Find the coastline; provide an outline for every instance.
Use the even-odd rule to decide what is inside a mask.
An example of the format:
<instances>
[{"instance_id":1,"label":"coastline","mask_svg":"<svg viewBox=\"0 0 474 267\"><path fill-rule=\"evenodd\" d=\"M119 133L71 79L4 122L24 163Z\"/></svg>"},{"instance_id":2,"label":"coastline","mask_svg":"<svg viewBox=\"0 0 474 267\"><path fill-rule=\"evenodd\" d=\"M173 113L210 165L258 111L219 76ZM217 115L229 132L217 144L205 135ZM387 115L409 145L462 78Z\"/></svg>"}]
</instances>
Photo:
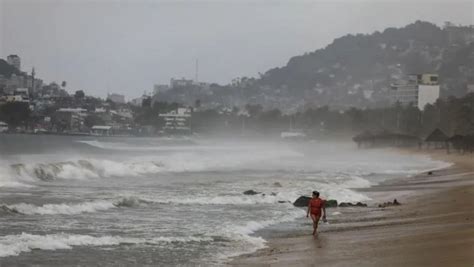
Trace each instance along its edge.
<instances>
[{"instance_id":1,"label":"coastline","mask_svg":"<svg viewBox=\"0 0 474 267\"><path fill-rule=\"evenodd\" d=\"M455 153L447 154L445 150L426 150L404 149L398 151L402 153L427 155L433 159L454 163L450 167L435 171L430 175L422 173L412 177L395 179L361 190L372 198L368 208L332 208L327 210L330 225L322 225L319 237L315 240L310 234L310 225L306 231L290 230L282 237L269 237L267 247L251 254L242 255L232 259L228 264L234 266L306 266L316 264L323 266L471 266L474 262L474 154L459 155ZM376 204L394 200L395 197L402 205L383 208L378 208ZM331 216L335 212L340 212L344 216Z\"/></svg>"}]
</instances>

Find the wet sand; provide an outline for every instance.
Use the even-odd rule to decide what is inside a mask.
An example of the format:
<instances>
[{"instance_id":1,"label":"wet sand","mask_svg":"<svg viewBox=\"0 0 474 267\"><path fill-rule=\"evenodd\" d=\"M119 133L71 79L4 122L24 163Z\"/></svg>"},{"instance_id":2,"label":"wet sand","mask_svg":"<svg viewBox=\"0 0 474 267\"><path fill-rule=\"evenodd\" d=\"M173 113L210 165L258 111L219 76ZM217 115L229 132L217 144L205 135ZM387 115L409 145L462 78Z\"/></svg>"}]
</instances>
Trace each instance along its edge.
<instances>
[{"instance_id":1,"label":"wet sand","mask_svg":"<svg viewBox=\"0 0 474 267\"><path fill-rule=\"evenodd\" d=\"M329 226L321 225L318 239L311 236L311 227L309 223L307 231L295 230L282 237L268 239L267 247L252 254L240 256L228 263L235 266L395 266L474 266L474 154L459 155L454 153L447 155L445 151L429 151L403 150L402 153L428 153L432 158L454 163L452 167L442 170L434 171L432 175L424 173L414 177L394 180L363 190L374 199L367 208L338 208L328 209ZM396 197L403 205L383 208L378 208L377 203L393 200ZM347 215L341 217L330 215L337 211Z\"/></svg>"}]
</instances>

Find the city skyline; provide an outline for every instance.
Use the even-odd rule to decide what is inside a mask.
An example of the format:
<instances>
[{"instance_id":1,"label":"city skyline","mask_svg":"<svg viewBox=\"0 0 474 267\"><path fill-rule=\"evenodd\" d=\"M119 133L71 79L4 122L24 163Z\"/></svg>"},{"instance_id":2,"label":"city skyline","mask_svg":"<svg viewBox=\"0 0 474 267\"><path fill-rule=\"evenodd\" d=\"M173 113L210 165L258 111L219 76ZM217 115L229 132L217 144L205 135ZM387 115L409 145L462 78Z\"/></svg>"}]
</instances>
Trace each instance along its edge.
<instances>
[{"instance_id":1,"label":"city skyline","mask_svg":"<svg viewBox=\"0 0 474 267\"><path fill-rule=\"evenodd\" d=\"M400 27L418 20L425 20L441 26L445 21L466 25L473 24L474 4L467 2L436 2L426 1L411 3L407 1L378 3L347 1L334 3L301 1L296 2L280 1L259 1L239 3L235 1L194 1L190 3L165 1L139 1L134 3L127 1L48 1L44 2L0 0L0 47L1 59L15 53L22 58L22 70L30 73L32 66L36 67L37 75L47 82L67 80L69 90L84 90L89 94L103 97L109 92L124 94L130 99L141 95L144 90L151 91L154 84L168 83L171 78L193 78L195 74L195 60L199 59L201 81L228 83L234 78L242 76L255 77L271 68L285 65L291 57L322 48L331 43L333 39L347 34L381 32L387 27ZM396 16L402 12L405 16Z\"/></svg>"}]
</instances>

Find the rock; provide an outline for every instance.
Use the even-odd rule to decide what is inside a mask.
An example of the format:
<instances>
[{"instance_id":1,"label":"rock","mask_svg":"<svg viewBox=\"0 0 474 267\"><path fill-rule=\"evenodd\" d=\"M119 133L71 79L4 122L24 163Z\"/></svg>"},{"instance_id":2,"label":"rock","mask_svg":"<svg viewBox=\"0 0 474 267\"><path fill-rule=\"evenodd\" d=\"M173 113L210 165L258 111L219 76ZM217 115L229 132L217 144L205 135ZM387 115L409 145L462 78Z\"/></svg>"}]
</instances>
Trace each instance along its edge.
<instances>
[{"instance_id":1,"label":"rock","mask_svg":"<svg viewBox=\"0 0 474 267\"><path fill-rule=\"evenodd\" d=\"M332 200L327 200L325 206L325 207L330 208L339 206L338 205L338 204L337 200L331 199Z\"/></svg>"},{"instance_id":2,"label":"rock","mask_svg":"<svg viewBox=\"0 0 474 267\"><path fill-rule=\"evenodd\" d=\"M3 205L1 206L0 207L0 213L9 214L19 214L19 211L14 208L10 208L4 205Z\"/></svg>"},{"instance_id":3,"label":"rock","mask_svg":"<svg viewBox=\"0 0 474 267\"><path fill-rule=\"evenodd\" d=\"M281 183L277 182L276 181L273 185L276 187L282 187Z\"/></svg>"},{"instance_id":4,"label":"rock","mask_svg":"<svg viewBox=\"0 0 474 267\"><path fill-rule=\"evenodd\" d=\"M341 202L340 204L339 202L339 207L348 207L353 206L352 203L345 202Z\"/></svg>"},{"instance_id":5,"label":"rock","mask_svg":"<svg viewBox=\"0 0 474 267\"><path fill-rule=\"evenodd\" d=\"M309 202L311 199L311 197L304 196L300 196L293 204L294 206L299 207L307 207L309 203Z\"/></svg>"},{"instance_id":6,"label":"rock","mask_svg":"<svg viewBox=\"0 0 474 267\"><path fill-rule=\"evenodd\" d=\"M431 175L433 175L433 173L434 172L430 171L426 174Z\"/></svg>"},{"instance_id":7,"label":"rock","mask_svg":"<svg viewBox=\"0 0 474 267\"><path fill-rule=\"evenodd\" d=\"M253 190L248 190L242 193L245 195L256 195L261 193Z\"/></svg>"},{"instance_id":8,"label":"rock","mask_svg":"<svg viewBox=\"0 0 474 267\"><path fill-rule=\"evenodd\" d=\"M278 201L278 203L287 203L287 201Z\"/></svg>"},{"instance_id":9,"label":"rock","mask_svg":"<svg viewBox=\"0 0 474 267\"><path fill-rule=\"evenodd\" d=\"M271 196L276 196L278 194L274 192L273 193L272 191Z\"/></svg>"},{"instance_id":10,"label":"rock","mask_svg":"<svg viewBox=\"0 0 474 267\"><path fill-rule=\"evenodd\" d=\"M367 204L360 202L358 202L355 204L348 202L341 202L339 205L339 207L367 207Z\"/></svg>"},{"instance_id":11,"label":"rock","mask_svg":"<svg viewBox=\"0 0 474 267\"><path fill-rule=\"evenodd\" d=\"M382 204L379 204L378 207L383 208L392 206L396 206L401 205L400 201L399 203L397 199L394 199L393 202L386 202Z\"/></svg>"}]
</instances>

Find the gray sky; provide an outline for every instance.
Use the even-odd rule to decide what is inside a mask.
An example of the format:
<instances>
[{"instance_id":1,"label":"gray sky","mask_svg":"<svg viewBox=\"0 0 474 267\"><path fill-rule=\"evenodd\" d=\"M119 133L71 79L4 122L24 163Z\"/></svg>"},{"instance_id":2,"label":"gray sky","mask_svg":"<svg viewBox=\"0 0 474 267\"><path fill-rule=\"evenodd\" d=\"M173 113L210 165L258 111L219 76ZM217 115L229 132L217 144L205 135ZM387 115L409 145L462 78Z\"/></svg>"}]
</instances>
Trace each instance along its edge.
<instances>
[{"instance_id":1,"label":"gray sky","mask_svg":"<svg viewBox=\"0 0 474 267\"><path fill-rule=\"evenodd\" d=\"M226 83L239 76L254 76L271 68L285 65L289 58L324 47L336 38L349 33L369 33L389 27L401 27L418 20L425 20L441 25L446 21L462 24L474 24L474 1L411 1L407 0L395 1L382 0L374 1L351 0L343 1L305 1L293 0L281 1L259 0L184 1L144 0L0 0L0 57L5 58L9 54L18 54L22 59L22 69L30 71L34 65L38 76L47 82L64 80L68 82L68 91L83 89L88 94L104 97L107 92L123 93L129 98L140 96L145 90L150 91L154 83L168 83L171 77L194 77L195 59L199 58L199 81Z\"/></svg>"}]
</instances>

